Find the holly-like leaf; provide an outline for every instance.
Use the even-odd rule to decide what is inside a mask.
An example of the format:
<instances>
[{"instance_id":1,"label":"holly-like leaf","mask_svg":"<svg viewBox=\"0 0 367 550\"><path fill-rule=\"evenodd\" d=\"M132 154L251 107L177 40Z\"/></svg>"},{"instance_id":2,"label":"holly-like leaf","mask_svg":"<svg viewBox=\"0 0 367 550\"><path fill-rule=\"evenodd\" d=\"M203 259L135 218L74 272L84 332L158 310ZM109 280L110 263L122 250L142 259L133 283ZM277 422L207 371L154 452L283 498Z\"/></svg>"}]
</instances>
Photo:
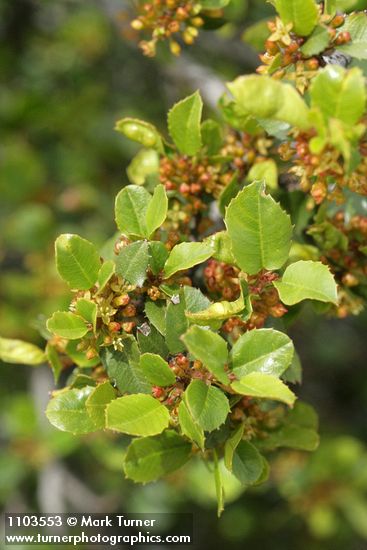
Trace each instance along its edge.
<instances>
[{"instance_id":1,"label":"holly-like leaf","mask_svg":"<svg viewBox=\"0 0 367 550\"><path fill-rule=\"evenodd\" d=\"M261 182L256 182L244 188L230 204L227 209L225 221L232 244L232 251L237 263L242 270L250 274L254 274L265 268L271 270L280 268L287 260L291 244L292 228L290 218L282 209L279 204L274 201L271 196L265 194L265 184Z\"/></svg>"},{"instance_id":2,"label":"holly-like leaf","mask_svg":"<svg viewBox=\"0 0 367 550\"><path fill-rule=\"evenodd\" d=\"M273 283L278 290L281 301L287 305L292 305L306 299L317 300L323 302L337 303L337 287L334 278L330 272L328 267L320 262L308 261L301 260L290 265L286 268L281 281L277 281Z\"/></svg>"},{"instance_id":3,"label":"holly-like leaf","mask_svg":"<svg viewBox=\"0 0 367 550\"><path fill-rule=\"evenodd\" d=\"M168 127L171 136L180 153L188 155L195 155L200 149L202 144L200 124L203 104L198 91L174 105L168 114Z\"/></svg>"},{"instance_id":4,"label":"holly-like leaf","mask_svg":"<svg viewBox=\"0 0 367 550\"><path fill-rule=\"evenodd\" d=\"M362 71L358 68L347 70L337 65L329 65L320 71L312 82L310 93L312 106L320 109L326 119L333 118L338 119L347 124L352 125L356 124L360 119L365 111L366 97L364 78Z\"/></svg>"},{"instance_id":5,"label":"holly-like leaf","mask_svg":"<svg viewBox=\"0 0 367 550\"><path fill-rule=\"evenodd\" d=\"M87 385L82 388L77 388L69 390L64 390L56 394L49 402L46 411L46 415L51 424L60 430L68 432L76 435L93 432L98 429L94 422L87 412L86 405L87 400L94 390L92 386Z\"/></svg>"},{"instance_id":6,"label":"holly-like leaf","mask_svg":"<svg viewBox=\"0 0 367 550\"><path fill-rule=\"evenodd\" d=\"M116 273L126 279L130 284L142 287L146 278L146 272L149 265L149 243L146 241L138 241L121 248L116 259Z\"/></svg>"},{"instance_id":7,"label":"holly-like leaf","mask_svg":"<svg viewBox=\"0 0 367 550\"><path fill-rule=\"evenodd\" d=\"M208 242L184 242L174 246L164 266L164 274L166 279L170 278L171 276L180 271L188 269L209 259L213 253L213 246Z\"/></svg>"},{"instance_id":8,"label":"holly-like leaf","mask_svg":"<svg viewBox=\"0 0 367 550\"><path fill-rule=\"evenodd\" d=\"M115 218L117 226L122 233L139 237L144 237L147 235L146 220L146 215L149 204L151 200L151 196L145 188L135 185L128 185L121 190L116 197L115 204Z\"/></svg>"},{"instance_id":9,"label":"holly-like leaf","mask_svg":"<svg viewBox=\"0 0 367 550\"><path fill-rule=\"evenodd\" d=\"M171 354L175 354L184 350L185 348L184 344L181 338L188 328L188 322L185 313L185 301L183 292L181 292L174 300L169 303L166 312L166 324L165 331L166 343Z\"/></svg>"},{"instance_id":10,"label":"holly-like leaf","mask_svg":"<svg viewBox=\"0 0 367 550\"><path fill-rule=\"evenodd\" d=\"M51 318L47 322L47 327L49 331L56 335L70 340L82 338L88 331L88 327L85 321L81 317L70 312L62 312L58 311L53 314Z\"/></svg>"},{"instance_id":11,"label":"holly-like leaf","mask_svg":"<svg viewBox=\"0 0 367 550\"><path fill-rule=\"evenodd\" d=\"M210 432L218 428L224 423L230 410L228 400L222 391L215 387L211 386L200 380L192 380L184 394L185 403L194 421L205 431Z\"/></svg>"},{"instance_id":12,"label":"holly-like leaf","mask_svg":"<svg viewBox=\"0 0 367 550\"><path fill-rule=\"evenodd\" d=\"M76 235L70 234L63 234L58 237L55 244L56 264L59 274L72 289L88 290L96 283L101 264L98 252L94 245L90 242Z\"/></svg>"},{"instance_id":13,"label":"holly-like leaf","mask_svg":"<svg viewBox=\"0 0 367 550\"><path fill-rule=\"evenodd\" d=\"M140 356L140 366L145 376L150 383L154 385L163 387L172 385L176 382L176 378L174 374L168 365L166 361L156 354L146 353Z\"/></svg>"},{"instance_id":14,"label":"holly-like leaf","mask_svg":"<svg viewBox=\"0 0 367 550\"><path fill-rule=\"evenodd\" d=\"M292 30L297 34L303 36L308 36L312 31L318 22L319 16L318 8L314 0L275 0L275 7L285 25L286 24L292 23Z\"/></svg>"},{"instance_id":15,"label":"holly-like leaf","mask_svg":"<svg viewBox=\"0 0 367 550\"><path fill-rule=\"evenodd\" d=\"M225 366L228 359L228 354L227 345L224 339L214 332L198 326L192 326L182 338L189 352L197 359L201 361L204 365L215 377L218 380L224 384L228 384L228 376L225 370Z\"/></svg>"},{"instance_id":16,"label":"holly-like leaf","mask_svg":"<svg viewBox=\"0 0 367 550\"><path fill-rule=\"evenodd\" d=\"M232 466L232 472L242 484L246 486L255 484L262 474L264 465L262 457L256 447L247 441L240 441L233 453Z\"/></svg>"},{"instance_id":17,"label":"holly-like leaf","mask_svg":"<svg viewBox=\"0 0 367 550\"><path fill-rule=\"evenodd\" d=\"M115 390L114 390L109 381L103 383L98 385L88 397L86 401L86 408L89 415L98 429L103 429L105 426L105 411L107 404L111 402L116 396Z\"/></svg>"},{"instance_id":18,"label":"holly-like leaf","mask_svg":"<svg viewBox=\"0 0 367 550\"><path fill-rule=\"evenodd\" d=\"M227 84L228 88L235 100L237 109L245 115L251 116L257 119L269 119L284 122L297 127L306 129L310 126L309 117L309 109L304 101L293 86L279 81L267 76L253 75L248 76L242 76Z\"/></svg>"},{"instance_id":19,"label":"holly-like leaf","mask_svg":"<svg viewBox=\"0 0 367 550\"><path fill-rule=\"evenodd\" d=\"M236 342L231 351L233 371L239 379L252 372L260 372L273 375L279 377L291 364L294 352L294 347L289 337L284 333L271 329L257 329L244 333Z\"/></svg>"},{"instance_id":20,"label":"holly-like leaf","mask_svg":"<svg viewBox=\"0 0 367 550\"><path fill-rule=\"evenodd\" d=\"M140 359L140 354L135 339L124 339L124 347L123 351L117 351L110 347L103 347L100 352L101 359L110 379L122 393L151 393L151 387L142 370L139 363Z\"/></svg>"},{"instance_id":21,"label":"holly-like leaf","mask_svg":"<svg viewBox=\"0 0 367 550\"><path fill-rule=\"evenodd\" d=\"M106 407L106 428L116 431L131 435L142 436L147 436L159 434L168 427L170 417L168 409L150 395L142 394L136 394L134 395L127 395L114 400Z\"/></svg>"},{"instance_id":22,"label":"holly-like leaf","mask_svg":"<svg viewBox=\"0 0 367 550\"><path fill-rule=\"evenodd\" d=\"M126 453L123 465L126 477L136 482L145 483L153 481L178 469L186 463L190 457L191 453L191 444L172 430L167 430L163 433L154 437L146 437L135 440L131 443Z\"/></svg>"},{"instance_id":23,"label":"holly-like leaf","mask_svg":"<svg viewBox=\"0 0 367 550\"><path fill-rule=\"evenodd\" d=\"M304 56L309 57L316 55L324 51L329 44L330 38L328 30L325 26L317 25L305 43L301 46L300 50Z\"/></svg>"},{"instance_id":24,"label":"holly-like leaf","mask_svg":"<svg viewBox=\"0 0 367 550\"><path fill-rule=\"evenodd\" d=\"M283 402L290 406L294 404L296 397L292 391L279 379L275 376L258 372L253 372L243 377L237 382L233 382L231 385L236 392L243 395L253 397L274 400Z\"/></svg>"},{"instance_id":25,"label":"holly-like leaf","mask_svg":"<svg viewBox=\"0 0 367 550\"><path fill-rule=\"evenodd\" d=\"M19 340L0 337L0 358L3 362L15 364L19 364L36 366L45 362L46 358L45 352L35 345Z\"/></svg>"},{"instance_id":26,"label":"holly-like leaf","mask_svg":"<svg viewBox=\"0 0 367 550\"><path fill-rule=\"evenodd\" d=\"M204 448L205 438L203 429L194 421L184 401L181 401L178 410L178 414L180 426L183 435L184 435L194 442L203 450Z\"/></svg>"},{"instance_id":27,"label":"holly-like leaf","mask_svg":"<svg viewBox=\"0 0 367 550\"><path fill-rule=\"evenodd\" d=\"M148 238L162 225L165 220L167 215L168 205L168 199L163 185L160 184L155 187L153 195L149 203L146 213L146 220L145 220L147 231L147 236Z\"/></svg>"},{"instance_id":28,"label":"holly-like leaf","mask_svg":"<svg viewBox=\"0 0 367 550\"><path fill-rule=\"evenodd\" d=\"M131 140L139 143L148 148L153 148L161 152L163 151L163 145L161 136L155 127L151 124L141 120L132 118L125 118L116 122L115 130L121 133Z\"/></svg>"},{"instance_id":29,"label":"holly-like leaf","mask_svg":"<svg viewBox=\"0 0 367 550\"><path fill-rule=\"evenodd\" d=\"M367 59L367 14L364 12L356 12L347 16L345 23L340 30L343 32L349 32L352 40L346 44L337 47L337 50L358 59Z\"/></svg>"}]
</instances>

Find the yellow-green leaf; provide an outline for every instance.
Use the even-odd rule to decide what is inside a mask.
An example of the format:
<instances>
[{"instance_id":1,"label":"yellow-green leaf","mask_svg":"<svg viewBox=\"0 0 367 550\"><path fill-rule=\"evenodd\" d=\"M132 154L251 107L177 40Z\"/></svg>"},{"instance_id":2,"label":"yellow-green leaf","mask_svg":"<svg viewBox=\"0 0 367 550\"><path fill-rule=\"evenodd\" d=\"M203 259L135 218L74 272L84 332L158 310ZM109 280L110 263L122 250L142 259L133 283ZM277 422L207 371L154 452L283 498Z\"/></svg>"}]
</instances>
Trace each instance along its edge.
<instances>
[{"instance_id":1,"label":"yellow-green leaf","mask_svg":"<svg viewBox=\"0 0 367 550\"><path fill-rule=\"evenodd\" d=\"M87 290L95 285L101 265L100 258L97 250L93 244L77 235L69 234L63 234L57 238L55 245L56 261L57 268L60 275L69 286L73 289Z\"/></svg>"},{"instance_id":2,"label":"yellow-green leaf","mask_svg":"<svg viewBox=\"0 0 367 550\"><path fill-rule=\"evenodd\" d=\"M317 300L323 302L337 303L337 287L333 276L330 272L328 267L320 262L308 261L302 260L289 265L286 269L281 280L274 282L274 286L278 289L281 301L287 305L292 305L306 299Z\"/></svg>"},{"instance_id":3,"label":"yellow-green leaf","mask_svg":"<svg viewBox=\"0 0 367 550\"><path fill-rule=\"evenodd\" d=\"M36 366L46 361L46 355L41 349L34 345L17 339L9 339L0 337L0 359L6 363L10 363Z\"/></svg>"}]
</instances>

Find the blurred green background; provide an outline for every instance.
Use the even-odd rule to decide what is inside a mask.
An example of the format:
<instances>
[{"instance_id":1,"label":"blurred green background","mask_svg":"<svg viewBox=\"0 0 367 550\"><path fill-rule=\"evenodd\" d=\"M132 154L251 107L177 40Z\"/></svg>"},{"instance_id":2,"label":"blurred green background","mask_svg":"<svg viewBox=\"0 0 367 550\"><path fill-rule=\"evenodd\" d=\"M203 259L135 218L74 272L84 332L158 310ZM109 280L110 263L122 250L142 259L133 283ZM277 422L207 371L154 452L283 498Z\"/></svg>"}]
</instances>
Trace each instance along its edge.
<instances>
[{"instance_id":1,"label":"blurred green background","mask_svg":"<svg viewBox=\"0 0 367 550\"><path fill-rule=\"evenodd\" d=\"M257 53L240 39L245 28L273 14L272 7L263 0L235 1L227 14L230 22L217 32L202 32L195 46L185 50L181 58L172 58L163 47L155 60L142 57L128 22L133 14L132 4L119 0L0 0L0 130L0 335L42 342L37 330L44 316L67 305L68 292L56 274L53 257L53 240L60 232L74 232L101 244L114 233L113 204L115 194L127 181L125 170L136 148L113 131L115 121L124 116L136 116L153 122L164 131L166 111L176 100L200 87L208 113L212 112L228 78L256 69ZM212 473L199 463L185 468L167 480L141 488L123 479L121 461L124 439L104 434L78 438L51 428L43 413L54 381L47 367L36 368L1 364L0 415L0 507L9 512L103 512L193 511L197 526L195 548L242 548L246 545L274 550L367 549L367 438L366 315L341 321L318 318L310 307L291 330L304 366L304 382L297 392L319 411L322 440L319 450L313 454L283 451L274 454L271 478L265 485L242 494L238 486L227 485L228 506L220 521L216 519Z\"/></svg>"}]
</instances>

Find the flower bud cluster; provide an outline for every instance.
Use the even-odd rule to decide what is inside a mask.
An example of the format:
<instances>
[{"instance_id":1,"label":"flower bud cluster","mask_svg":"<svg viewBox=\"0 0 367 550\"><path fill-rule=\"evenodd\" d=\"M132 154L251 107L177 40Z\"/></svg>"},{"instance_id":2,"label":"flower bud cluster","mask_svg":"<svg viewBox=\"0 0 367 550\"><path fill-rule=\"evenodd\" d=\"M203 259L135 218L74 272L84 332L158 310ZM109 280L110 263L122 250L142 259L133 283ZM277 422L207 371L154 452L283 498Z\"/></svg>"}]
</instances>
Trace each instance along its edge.
<instances>
[{"instance_id":1,"label":"flower bud cluster","mask_svg":"<svg viewBox=\"0 0 367 550\"><path fill-rule=\"evenodd\" d=\"M140 41L139 45L145 55L151 57L155 57L157 43L168 39L171 52L175 55L179 55L181 51L181 47L177 39L178 38L188 45L193 44L198 34L198 29L204 24L204 20L200 15L201 7L198 2L190 0L152 0L148 2L142 2L138 8L138 17L131 22L131 27L136 31L148 33L151 39Z\"/></svg>"}]
</instances>

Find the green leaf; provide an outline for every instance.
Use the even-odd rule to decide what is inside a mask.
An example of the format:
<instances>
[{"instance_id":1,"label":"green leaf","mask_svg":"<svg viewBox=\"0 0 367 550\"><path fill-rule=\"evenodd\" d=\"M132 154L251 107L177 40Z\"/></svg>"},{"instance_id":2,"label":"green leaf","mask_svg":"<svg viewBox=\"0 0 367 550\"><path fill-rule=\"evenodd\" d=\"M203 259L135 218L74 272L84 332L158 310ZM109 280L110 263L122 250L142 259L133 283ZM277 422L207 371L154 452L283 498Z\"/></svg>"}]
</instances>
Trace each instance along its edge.
<instances>
[{"instance_id":1,"label":"green leaf","mask_svg":"<svg viewBox=\"0 0 367 550\"><path fill-rule=\"evenodd\" d=\"M180 153L188 155L195 155L200 149L202 144L200 124L203 104L198 91L174 105L168 114L168 124L169 132Z\"/></svg>"},{"instance_id":2,"label":"green leaf","mask_svg":"<svg viewBox=\"0 0 367 550\"><path fill-rule=\"evenodd\" d=\"M188 286L184 286L184 295L186 307L186 316L187 312L194 313L201 311L205 309L211 305L210 300L202 293L200 289L194 287Z\"/></svg>"},{"instance_id":3,"label":"green leaf","mask_svg":"<svg viewBox=\"0 0 367 550\"><path fill-rule=\"evenodd\" d=\"M301 46L300 50L304 56L309 57L316 55L322 52L326 49L329 44L330 38L328 30L326 26L317 25L305 43Z\"/></svg>"},{"instance_id":4,"label":"green leaf","mask_svg":"<svg viewBox=\"0 0 367 550\"><path fill-rule=\"evenodd\" d=\"M220 517L224 509L224 490L221 473L219 466L218 458L216 450L214 448L213 452L214 462L214 475L216 492L217 500L217 517Z\"/></svg>"},{"instance_id":5,"label":"green leaf","mask_svg":"<svg viewBox=\"0 0 367 550\"><path fill-rule=\"evenodd\" d=\"M267 25L268 19L266 18L258 21L247 27L244 31L242 35L242 40L253 48L259 53L264 51L264 44L269 36L269 29Z\"/></svg>"},{"instance_id":6,"label":"green leaf","mask_svg":"<svg viewBox=\"0 0 367 550\"><path fill-rule=\"evenodd\" d=\"M116 223L120 231L125 234L141 237L145 237L147 234L146 221L146 215L151 198L151 196L145 188L135 185L128 185L121 190L116 197L115 204L115 217Z\"/></svg>"},{"instance_id":7,"label":"green leaf","mask_svg":"<svg viewBox=\"0 0 367 550\"><path fill-rule=\"evenodd\" d=\"M77 235L69 234L63 234L58 237L55 244L56 262L57 269L60 275L67 284L73 289L87 290L95 285L101 265L100 259L97 250L93 244Z\"/></svg>"},{"instance_id":8,"label":"green leaf","mask_svg":"<svg viewBox=\"0 0 367 550\"><path fill-rule=\"evenodd\" d=\"M252 372L260 372L273 375L279 377L291 364L294 352L294 347L289 337L284 333L271 329L256 329L247 332L240 337L234 345L231 351L231 355L234 375L240 378Z\"/></svg>"},{"instance_id":9,"label":"green leaf","mask_svg":"<svg viewBox=\"0 0 367 550\"><path fill-rule=\"evenodd\" d=\"M147 436L159 434L168 427L170 417L168 409L150 395L142 394L124 396L114 400L106 406L106 428L131 435L142 436Z\"/></svg>"},{"instance_id":10,"label":"green leaf","mask_svg":"<svg viewBox=\"0 0 367 550\"><path fill-rule=\"evenodd\" d=\"M192 326L182 338L189 352L197 359L201 361L204 365L215 377L218 380L224 384L228 384L228 376L225 370L225 366L228 359L228 354L227 345L224 339L217 334L201 327L197 326Z\"/></svg>"},{"instance_id":11,"label":"green leaf","mask_svg":"<svg viewBox=\"0 0 367 550\"><path fill-rule=\"evenodd\" d=\"M149 265L154 275L158 275L163 269L165 263L169 255L169 252L163 243L159 241L151 241L149 244L149 248L150 256Z\"/></svg>"},{"instance_id":12,"label":"green leaf","mask_svg":"<svg viewBox=\"0 0 367 550\"><path fill-rule=\"evenodd\" d=\"M290 218L274 200L269 195L265 195L265 184L261 182L256 182L244 188L230 204L227 209L225 223L232 242L232 251L237 263L242 270L252 275L263 269L271 270L280 268L288 258L291 242L292 228Z\"/></svg>"},{"instance_id":13,"label":"green leaf","mask_svg":"<svg viewBox=\"0 0 367 550\"><path fill-rule=\"evenodd\" d=\"M88 414L86 407L86 401L95 389L91 386L87 385L79 389L64 390L56 394L49 402L46 411L46 415L51 424L60 430L69 432L75 435L88 433L96 431L97 427L92 419Z\"/></svg>"},{"instance_id":14,"label":"green leaf","mask_svg":"<svg viewBox=\"0 0 367 550\"><path fill-rule=\"evenodd\" d=\"M153 149L142 149L135 156L130 163L126 171L129 179L132 184L138 185L142 185L145 183L149 176L156 175L158 176L159 172L159 154Z\"/></svg>"},{"instance_id":15,"label":"green leaf","mask_svg":"<svg viewBox=\"0 0 367 550\"><path fill-rule=\"evenodd\" d=\"M349 55L358 59L367 59L367 14L362 12L356 12L358 13L353 13L347 16L345 23L340 30L344 32L349 32L351 36L351 41L344 45L337 47L337 50Z\"/></svg>"},{"instance_id":16,"label":"green leaf","mask_svg":"<svg viewBox=\"0 0 367 550\"><path fill-rule=\"evenodd\" d=\"M132 118L125 118L116 122L115 130L121 133L131 140L139 143L148 148L153 148L160 152L163 152L163 145L161 136L155 127L151 124L141 120Z\"/></svg>"},{"instance_id":17,"label":"green leaf","mask_svg":"<svg viewBox=\"0 0 367 550\"><path fill-rule=\"evenodd\" d=\"M214 155L218 153L223 144L223 138L222 129L220 125L216 121L208 119L202 123L201 127L201 131L203 144L206 148L208 155Z\"/></svg>"},{"instance_id":18,"label":"green leaf","mask_svg":"<svg viewBox=\"0 0 367 550\"><path fill-rule=\"evenodd\" d=\"M282 375L283 381L292 383L293 384L302 382L302 365L299 356L295 350L293 357L292 362L285 372Z\"/></svg>"},{"instance_id":19,"label":"green leaf","mask_svg":"<svg viewBox=\"0 0 367 550\"><path fill-rule=\"evenodd\" d=\"M273 283L278 290L281 301L287 305L292 305L306 299L317 300L323 302L337 303L337 287L333 276L330 272L328 267L320 262L308 261L298 261L288 266L284 273L281 281L277 281Z\"/></svg>"},{"instance_id":20,"label":"green leaf","mask_svg":"<svg viewBox=\"0 0 367 550\"><path fill-rule=\"evenodd\" d=\"M146 220L145 220L147 231L146 235L148 238L162 225L166 218L168 209L168 200L165 189L163 185L160 184L155 187L154 192L147 209L146 214Z\"/></svg>"},{"instance_id":21,"label":"green leaf","mask_svg":"<svg viewBox=\"0 0 367 550\"><path fill-rule=\"evenodd\" d=\"M115 390L114 390L109 381L103 383L98 385L89 396L86 401L86 408L89 415L92 420L98 429L104 429L105 425L105 411L107 404L111 402L116 396Z\"/></svg>"},{"instance_id":22,"label":"green leaf","mask_svg":"<svg viewBox=\"0 0 367 550\"><path fill-rule=\"evenodd\" d=\"M123 393L151 393L151 387L146 378L139 364L140 359L140 355L135 339L126 339L124 342L124 351L117 351L110 347L101 349L100 353L102 362L111 381L116 384L117 388Z\"/></svg>"},{"instance_id":23,"label":"green leaf","mask_svg":"<svg viewBox=\"0 0 367 550\"><path fill-rule=\"evenodd\" d=\"M155 480L178 469L182 466L189 460L191 453L191 444L172 430L168 430L163 433L154 437L147 437L135 440L131 443L127 451L123 464L126 477L136 482L147 483Z\"/></svg>"},{"instance_id":24,"label":"green leaf","mask_svg":"<svg viewBox=\"0 0 367 550\"><path fill-rule=\"evenodd\" d=\"M324 7L324 13L330 15L334 16L337 8L337 0L325 0Z\"/></svg>"},{"instance_id":25,"label":"green leaf","mask_svg":"<svg viewBox=\"0 0 367 550\"><path fill-rule=\"evenodd\" d=\"M366 102L366 96L364 78L362 72L359 68L355 68L347 70L337 65L329 65L321 70L313 80L310 91L311 99L311 105L320 109L326 119L331 118L336 118L347 124L352 125L356 124L360 119L364 113Z\"/></svg>"},{"instance_id":26,"label":"green leaf","mask_svg":"<svg viewBox=\"0 0 367 550\"><path fill-rule=\"evenodd\" d=\"M240 189L240 187L237 173L235 173L228 185L225 186L218 199L218 205L220 212L223 217L225 214L225 210L228 205L232 199L236 196Z\"/></svg>"},{"instance_id":27,"label":"green leaf","mask_svg":"<svg viewBox=\"0 0 367 550\"><path fill-rule=\"evenodd\" d=\"M16 364L31 365L38 365L46 361L46 355L41 349L34 345L20 340L0 337L0 358L3 362Z\"/></svg>"},{"instance_id":28,"label":"green leaf","mask_svg":"<svg viewBox=\"0 0 367 550\"><path fill-rule=\"evenodd\" d=\"M232 253L231 248L232 243L228 231L220 231L211 236L207 238L204 242L209 242L213 247L214 251L212 257L217 260L226 263L235 265L236 261Z\"/></svg>"},{"instance_id":29,"label":"green leaf","mask_svg":"<svg viewBox=\"0 0 367 550\"><path fill-rule=\"evenodd\" d=\"M194 421L205 431L210 432L220 427L225 421L230 410L228 399L221 390L213 386L209 386L204 382L200 380L192 380L184 394L185 403Z\"/></svg>"},{"instance_id":30,"label":"green leaf","mask_svg":"<svg viewBox=\"0 0 367 550\"><path fill-rule=\"evenodd\" d=\"M176 382L176 378L174 374L166 362L158 355L150 353L146 353L140 356L140 366L145 376L150 383L154 385L163 387L172 385Z\"/></svg>"},{"instance_id":31,"label":"green leaf","mask_svg":"<svg viewBox=\"0 0 367 550\"><path fill-rule=\"evenodd\" d=\"M230 471L232 471L233 457L235 451L237 447L241 441L244 433L244 425L242 422L233 432L230 436L225 443L224 452L224 460L226 468Z\"/></svg>"},{"instance_id":32,"label":"green leaf","mask_svg":"<svg viewBox=\"0 0 367 550\"><path fill-rule=\"evenodd\" d=\"M62 312L58 311L53 314L51 318L47 322L47 329L51 332L56 335L70 340L82 338L88 332L88 328L85 322L81 317L74 314L70 312Z\"/></svg>"},{"instance_id":33,"label":"green leaf","mask_svg":"<svg viewBox=\"0 0 367 550\"><path fill-rule=\"evenodd\" d=\"M116 273L121 276L131 284L140 287L142 287L147 276L146 272L149 264L149 243L146 241L138 241L121 248L117 257L116 258Z\"/></svg>"},{"instance_id":34,"label":"green leaf","mask_svg":"<svg viewBox=\"0 0 367 550\"><path fill-rule=\"evenodd\" d=\"M212 256L213 252L213 246L207 242L183 242L173 247L173 248L165 264L164 269L165 278L167 279L179 271L186 270L194 266L203 262Z\"/></svg>"},{"instance_id":35,"label":"green leaf","mask_svg":"<svg viewBox=\"0 0 367 550\"><path fill-rule=\"evenodd\" d=\"M166 343L171 354L175 354L184 350L185 348L184 344L181 338L188 328L188 322L185 313L186 306L183 291L177 297L175 301L179 300L179 303L170 302L166 311L166 327L165 329Z\"/></svg>"},{"instance_id":36,"label":"green leaf","mask_svg":"<svg viewBox=\"0 0 367 550\"><path fill-rule=\"evenodd\" d=\"M284 402L291 407L294 403L296 397L290 389L280 380L275 376L258 372L253 372L243 377L240 381L231 383L231 387L238 393L247 396Z\"/></svg>"},{"instance_id":37,"label":"green leaf","mask_svg":"<svg viewBox=\"0 0 367 550\"><path fill-rule=\"evenodd\" d=\"M145 314L151 324L164 336L166 331L166 307L164 302L160 301L150 301L148 300L145 304Z\"/></svg>"},{"instance_id":38,"label":"green leaf","mask_svg":"<svg viewBox=\"0 0 367 550\"><path fill-rule=\"evenodd\" d=\"M101 293L104 289L108 282L111 278L115 271L115 264L113 260L108 260L104 262L100 268L97 279L98 289L98 290L97 294Z\"/></svg>"},{"instance_id":39,"label":"green leaf","mask_svg":"<svg viewBox=\"0 0 367 550\"><path fill-rule=\"evenodd\" d=\"M209 325L214 321L223 321L232 317L241 314L242 319L246 319L252 314L252 307L250 298L248 292L248 290L244 282L241 282L241 292L240 296L237 300L230 302L224 300L210 304L206 309L196 312L186 311L186 317L190 322L205 326Z\"/></svg>"},{"instance_id":40,"label":"green leaf","mask_svg":"<svg viewBox=\"0 0 367 550\"><path fill-rule=\"evenodd\" d=\"M227 84L229 90L235 99L237 108L239 108L244 115L250 115L256 118L263 119L270 119L285 122L302 129L306 129L310 126L309 117L309 110L306 104L294 87L292 85L284 83L267 76L252 75L250 76L242 76Z\"/></svg>"},{"instance_id":41,"label":"green leaf","mask_svg":"<svg viewBox=\"0 0 367 550\"><path fill-rule=\"evenodd\" d=\"M233 454L232 465L232 472L243 485L254 485L262 474L264 465L262 457L256 448L250 443L246 441L241 441L236 448Z\"/></svg>"},{"instance_id":42,"label":"green leaf","mask_svg":"<svg viewBox=\"0 0 367 550\"><path fill-rule=\"evenodd\" d=\"M281 18L285 24L292 23L292 30L297 34L303 36L307 36L311 33L318 21L319 17L317 6L314 0L275 0L275 7Z\"/></svg>"},{"instance_id":43,"label":"green leaf","mask_svg":"<svg viewBox=\"0 0 367 550\"><path fill-rule=\"evenodd\" d=\"M178 415L180 427L183 435L184 435L194 442L204 451L205 438L203 429L196 423L194 421L184 401L181 402L178 408Z\"/></svg>"},{"instance_id":44,"label":"green leaf","mask_svg":"<svg viewBox=\"0 0 367 550\"><path fill-rule=\"evenodd\" d=\"M149 332L146 334L139 330L138 333L138 339L139 347L142 353L154 353L159 355L164 359L169 355L169 350L166 344L164 336L152 325L147 327Z\"/></svg>"},{"instance_id":45,"label":"green leaf","mask_svg":"<svg viewBox=\"0 0 367 550\"><path fill-rule=\"evenodd\" d=\"M68 340L65 350L67 354L77 366L84 368L89 368L97 365L100 363L100 359L98 356L91 359L87 359L86 352L77 349L79 341L75 340Z\"/></svg>"},{"instance_id":46,"label":"green leaf","mask_svg":"<svg viewBox=\"0 0 367 550\"><path fill-rule=\"evenodd\" d=\"M286 447L308 451L314 451L318 447L319 441L319 437L317 432L318 426L318 421L316 413L310 405L302 402L296 402L294 409L290 410L285 420L284 425L278 429L268 432L265 439L259 443L261 447L267 450L272 450L281 447Z\"/></svg>"},{"instance_id":47,"label":"green leaf","mask_svg":"<svg viewBox=\"0 0 367 550\"><path fill-rule=\"evenodd\" d=\"M80 316L86 321L92 325L94 333L96 331L97 313L97 307L96 303L86 299L80 298L76 303L76 307L75 312Z\"/></svg>"},{"instance_id":48,"label":"green leaf","mask_svg":"<svg viewBox=\"0 0 367 550\"><path fill-rule=\"evenodd\" d=\"M202 0L200 3L203 9L214 9L214 10L223 8L229 4L230 0Z\"/></svg>"},{"instance_id":49,"label":"green leaf","mask_svg":"<svg viewBox=\"0 0 367 550\"><path fill-rule=\"evenodd\" d=\"M55 385L58 381L61 373L63 369L63 365L60 359L59 355L54 346L52 346L49 342L46 346L45 354L46 352L47 359L51 367L53 373Z\"/></svg>"},{"instance_id":50,"label":"green leaf","mask_svg":"<svg viewBox=\"0 0 367 550\"><path fill-rule=\"evenodd\" d=\"M271 159L266 160L253 164L249 171L247 175L247 181L252 182L256 180L263 180L265 183L268 189L274 190L278 188L278 170L275 161Z\"/></svg>"}]
</instances>

